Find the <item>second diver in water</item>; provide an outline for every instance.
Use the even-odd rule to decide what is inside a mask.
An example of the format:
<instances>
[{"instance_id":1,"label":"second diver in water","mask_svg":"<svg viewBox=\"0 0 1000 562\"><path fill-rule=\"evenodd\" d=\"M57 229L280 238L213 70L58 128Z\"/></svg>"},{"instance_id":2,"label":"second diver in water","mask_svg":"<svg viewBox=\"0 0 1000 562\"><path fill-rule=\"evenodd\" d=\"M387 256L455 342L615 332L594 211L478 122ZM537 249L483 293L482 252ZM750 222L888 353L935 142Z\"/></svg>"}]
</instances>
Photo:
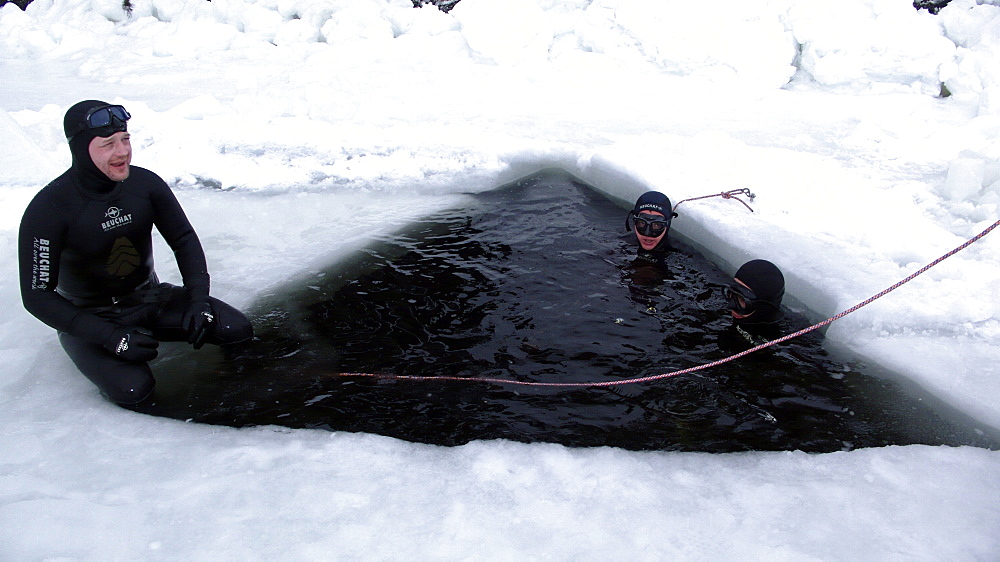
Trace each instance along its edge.
<instances>
[{"instance_id":1,"label":"second diver in water","mask_svg":"<svg viewBox=\"0 0 1000 562\"><path fill-rule=\"evenodd\" d=\"M731 283L725 288L724 292L733 321L734 330L753 345L760 345L777 337L780 331L779 322L782 318L781 303L785 288L784 278L779 268L768 260L756 259L745 263L737 271Z\"/></svg>"}]
</instances>

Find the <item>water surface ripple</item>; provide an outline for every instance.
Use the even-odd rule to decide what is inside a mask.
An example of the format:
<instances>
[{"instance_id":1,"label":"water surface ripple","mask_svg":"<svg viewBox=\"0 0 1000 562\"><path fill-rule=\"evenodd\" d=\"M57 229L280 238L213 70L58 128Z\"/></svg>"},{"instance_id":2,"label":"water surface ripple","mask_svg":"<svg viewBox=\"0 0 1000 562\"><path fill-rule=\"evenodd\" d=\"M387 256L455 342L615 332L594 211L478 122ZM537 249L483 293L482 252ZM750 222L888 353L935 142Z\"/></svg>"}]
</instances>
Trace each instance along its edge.
<instances>
[{"instance_id":1,"label":"water surface ripple","mask_svg":"<svg viewBox=\"0 0 1000 562\"><path fill-rule=\"evenodd\" d=\"M469 206L431 216L399 232L388 232L364 250L263 298L251 312L259 336L252 344L228 351L170 352L154 366L159 381L155 400L135 408L140 411L198 422L239 426L267 424L380 434L418 442L447 445L494 438L570 445L692 451L799 450L820 452L896 444L971 445L998 449L998 440L955 412L944 412L891 377L877 376L861 363L831 356L815 332L730 363L695 373L647 383L567 390L467 382L384 380L337 376L341 371L552 382L601 382L669 372L725 357L750 346L733 331L720 290L729 277L691 248L677 241L663 269L634 263L635 249L624 234L624 210L565 172L548 170L474 197ZM783 334L808 325L801 316L787 310Z\"/></svg>"}]
</instances>

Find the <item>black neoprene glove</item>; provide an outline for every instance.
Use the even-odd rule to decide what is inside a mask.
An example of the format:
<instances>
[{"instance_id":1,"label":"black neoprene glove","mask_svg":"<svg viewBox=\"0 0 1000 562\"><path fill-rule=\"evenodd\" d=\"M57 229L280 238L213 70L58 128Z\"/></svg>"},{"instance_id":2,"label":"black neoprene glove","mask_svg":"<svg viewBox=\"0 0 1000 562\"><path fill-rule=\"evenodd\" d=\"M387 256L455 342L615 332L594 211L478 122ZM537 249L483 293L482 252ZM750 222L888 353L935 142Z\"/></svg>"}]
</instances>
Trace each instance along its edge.
<instances>
[{"instance_id":1,"label":"black neoprene glove","mask_svg":"<svg viewBox=\"0 0 1000 562\"><path fill-rule=\"evenodd\" d=\"M144 329L135 327L124 326L114 330L103 346L117 356L127 361L138 362L150 361L156 357L158 353L157 349L159 342L155 338L151 337L151 333Z\"/></svg>"},{"instance_id":2,"label":"black neoprene glove","mask_svg":"<svg viewBox=\"0 0 1000 562\"><path fill-rule=\"evenodd\" d=\"M187 331L188 339L188 343L192 344L195 349L200 349L203 345L212 325L214 318L213 312L209 303L204 301L192 301L188 306L182 320L182 327Z\"/></svg>"}]
</instances>

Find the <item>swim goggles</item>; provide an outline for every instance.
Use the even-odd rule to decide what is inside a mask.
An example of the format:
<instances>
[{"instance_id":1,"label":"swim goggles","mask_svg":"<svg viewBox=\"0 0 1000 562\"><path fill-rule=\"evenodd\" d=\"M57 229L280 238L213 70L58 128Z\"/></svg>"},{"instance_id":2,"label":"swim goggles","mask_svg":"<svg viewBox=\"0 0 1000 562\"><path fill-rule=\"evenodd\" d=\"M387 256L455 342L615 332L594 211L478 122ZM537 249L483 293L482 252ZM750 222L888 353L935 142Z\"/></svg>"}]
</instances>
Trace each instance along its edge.
<instances>
[{"instance_id":1,"label":"swim goggles","mask_svg":"<svg viewBox=\"0 0 1000 562\"><path fill-rule=\"evenodd\" d=\"M670 219L663 217L651 215L633 214L633 219L636 230L644 236L655 237L662 235L670 224Z\"/></svg>"},{"instance_id":2,"label":"swim goggles","mask_svg":"<svg viewBox=\"0 0 1000 562\"><path fill-rule=\"evenodd\" d=\"M751 289L737 283L733 283L723 289L723 293L729 305L729 309L743 315L748 315L754 312L755 308L754 302L759 300L757 296Z\"/></svg>"},{"instance_id":3,"label":"swim goggles","mask_svg":"<svg viewBox=\"0 0 1000 562\"><path fill-rule=\"evenodd\" d=\"M77 127L66 138L71 141L76 135L89 129L96 131L96 136L103 137L109 136L113 133L126 130L126 123L131 117L127 110L121 105L105 105L91 109Z\"/></svg>"}]
</instances>

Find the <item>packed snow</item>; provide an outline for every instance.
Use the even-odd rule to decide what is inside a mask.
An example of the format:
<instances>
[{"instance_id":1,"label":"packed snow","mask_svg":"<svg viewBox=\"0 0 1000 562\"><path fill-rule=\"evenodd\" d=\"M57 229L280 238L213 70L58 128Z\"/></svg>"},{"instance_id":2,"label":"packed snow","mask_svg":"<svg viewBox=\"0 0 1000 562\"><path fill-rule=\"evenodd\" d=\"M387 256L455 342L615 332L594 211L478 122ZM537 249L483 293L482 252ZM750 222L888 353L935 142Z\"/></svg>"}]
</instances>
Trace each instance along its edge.
<instances>
[{"instance_id":1,"label":"packed snow","mask_svg":"<svg viewBox=\"0 0 1000 562\"><path fill-rule=\"evenodd\" d=\"M541 168L559 166L624 203L653 188L679 200L740 188L754 192L753 213L721 197L682 204L673 228L731 271L750 258L768 258L784 269L790 302L820 321L885 289L996 223L1000 212L1000 1L954 0L936 15L914 9L909 0L713 0L461 0L450 13L400 0L133 0L129 15L116 0L35 0L23 12L11 3L0 9L0 363L0 559L524 559L983 560L1000 558L1000 452L968 447L906 446L812 455L800 452L721 454L639 452L492 441L445 449L372 435L267 427L232 429L144 416L111 405L70 363L53 332L22 309L18 290L15 241L23 209L36 191L70 164L61 118L71 104L99 98L129 108L135 164L156 171L172 186L200 235L209 259L214 295L245 308L268 289L348 255L380 233ZM1000 233L993 232L895 291L830 325L826 340L902 376L993 432L1000 425ZM180 282L169 249L157 246L160 279Z\"/></svg>"}]
</instances>

